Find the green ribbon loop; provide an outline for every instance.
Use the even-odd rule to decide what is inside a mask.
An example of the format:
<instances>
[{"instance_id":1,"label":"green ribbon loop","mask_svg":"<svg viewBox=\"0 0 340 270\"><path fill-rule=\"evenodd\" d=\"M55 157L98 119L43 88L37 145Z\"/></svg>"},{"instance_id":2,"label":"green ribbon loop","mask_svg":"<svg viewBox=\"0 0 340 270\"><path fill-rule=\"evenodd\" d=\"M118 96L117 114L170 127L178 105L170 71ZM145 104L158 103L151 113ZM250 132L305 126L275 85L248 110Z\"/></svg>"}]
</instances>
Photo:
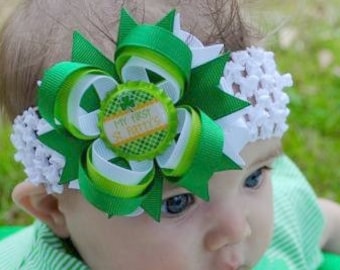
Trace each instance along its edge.
<instances>
[{"instance_id":1,"label":"green ribbon loop","mask_svg":"<svg viewBox=\"0 0 340 270\"><path fill-rule=\"evenodd\" d=\"M86 160L86 154L84 154L82 159L79 165L79 179L80 191L85 198L93 205L97 208L106 213L111 217L117 215L128 215L135 211L142 203L148 194L149 190L153 188L153 184L142 194L136 197L130 198L115 197L109 192L107 190L100 187L91 179L87 173Z\"/></svg>"},{"instance_id":2,"label":"green ribbon loop","mask_svg":"<svg viewBox=\"0 0 340 270\"><path fill-rule=\"evenodd\" d=\"M159 21L156 25L165 29L169 31L169 32L173 32L174 25L176 13L176 11L177 10L173 9L164 17Z\"/></svg>"},{"instance_id":3,"label":"green ribbon loop","mask_svg":"<svg viewBox=\"0 0 340 270\"><path fill-rule=\"evenodd\" d=\"M189 80L191 70L192 54L190 48L181 40L168 31L161 27L150 25L139 25L131 30L129 34L118 44L115 56L115 60L117 72L121 77L121 70L125 63L133 56L139 57L154 63L165 70L177 80L183 91L183 89Z\"/></svg>"},{"instance_id":4,"label":"green ribbon loop","mask_svg":"<svg viewBox=\"0 0 340 270\"><path fill-rule=\"evenodd\" d=\"M124 8L122 8L120 14L120 21L118 33L118 39L117 44L120 44L123 39L129 34L131 30L137 26L138 26L138 24L128 11Z\"/></svg>"},{"instance_id":5,"label":"green ribbon loop","mask_svg":"<svg viewBox=\"0 0 340 270\"><path fill-rule=\"evenodd\" d=\"M164 177L161 172L159 168L156 165L156 171L153 183L154 183L152 188L150 190L145 199L142 203L142 208L155 220L159 222L161 217L162 196L163 190Z\"/></svg>"},{"instance_id":6,"label":"green ribbon loop","mask_svg":"<svg viewBox=\"0 0 340 270\"><path fill-rule=\"evenodd\" d=\"M102 70L111 75L114 79L119 80L115 70L115 66L113 62L109 59L97 48L80 33L76 30L73 35L72 59L72 62L76 62L86 64L91 66Z\"/></svg>"},{"instance_id":7,"label":"green ribbon loop","mask_svg":"<svg viewBox=\"0 0 340 270\"><path fill-rule=\"evenodd\" d=\"M124 8L122 8L120 12L120 21L118 33L118 40L117 44L121 44L124 39L131 33L131 31L139 25L129 12ZM156 22L155 26L160 27L172 33L173 31L176 13L176 12L175 8L167 14L157 23Z\"/></svg>"},{"instance_id":8,"label":"green ribbon loop","mask_svg":"<svg viewBox=\"0 0 340 270\"><path fill-rule=\"evenodd\" d=\"M229 54L225 54L215 59L192 70L190 82L190 87L188 91L185 91L184 95L179 104L184 104L196 107L205 112L208 116L214 120L221 118L244 108L250 105L249 103L228 94L219 88L220 81L226 64L230 57Z\"/></svg>"},{"instance_id":9,"label":"green ribbon loop","mask_svg":"<svg viewBox=\"0 0 340 270\"><path fill-rule=\"evenodd\" d=\"M50 68L46 71L43 77L42 82L38 90L38 102L39 112L44 119L52 126L56 129L60 127L55 123L55 104L60 90L63 86L66 80L70 75L80 70L89 68L89 66L84 64L68 62L61 62L56 64Z\"/></svg>"},{"instance_id":10,"label":"green ribbon loop","mask_svg":"<svg viewBox=\"0 0 340 270\"><path fill-rule=\"evenodd\" d=\"M78 172L79 160L83 153L89 146L91 142L77 139L64 130L60 129L58 130L53 130L47 133L40 135L38 138L41 142L62 155L65 159L65 166L63 169L59 184L65 184L71 181L78 179Z\"/></svg>"},{"instance_id":11,"label":"green ribbon loop","mask_svg":"<svg viewBox=\"0 0 340 270\"><path fill-rule=\"evenodd\" d=\"M223 147L224 139L223 130L209 117L203 112L199 111L202 125L199 144L190 168L185 175L176 181L176 184L187 189L204 200L209 200L208 182L216 170L219 165L217 161L221 160L223 153Z\"/></svg>"},{"instance_id":12,"label":"green ribbon loop","mask_svg":"<svg viewBox=\"0 0 340 270\"><path fill-rule=\"evenodd\" d=\"M131 30L137 26L138 26L138 24L129 12L124 8L121 9L120 18L120 22L118 34L118 40L117 44L118 44L129 34ZM177 10L173 9L155 25L161 27L171 32L173 32L173 28L175 19L176 11Z\"/></svg>"},{"instance_id":13,"label":"green ribbon loop","mask_svg":"<svg viewBox=\"0 0 340 270\"><path fill-rule=\"evenodd\" d=\"M70 133L76 137L83 140L91 140L96 138L96 136L92 137L85 135L75 126L70 122L69 117L69 112L70 100L70 96L72 89L77 83L81 79L88 75L93 74L100 75L107 75L107 74L95 69L88 68L86 69L82 69L72 73L70 73L68 77L65 81L63 85L59 90L59 92L55 101L55 116ZM81 105L85 106L84 110L88 111L87 108L93 108L101 104L97 102L97 99L87 99L83 101L85 102L80 102L80 104L75 104L76 107ZM85 91L94 91L91 87ZM98 107L94 109L100 109Z\"/></svg>"},{"instance_id":14,"label":"green ribbon loop","mask_svg":"<svg viewBox=\"0 0 340 270\"><path fill-rule=\"evenodd\" d=\"M87 152L86 165L88 174L92 181L99 189L104 190L109 194L114 197L127 198L131 198L136 197L142 194L147 188L151 183L153 179L155 174L155 170L152 170L139 184L135 185L126 185L115 182L107 178L98 171L92 163L91 158L92 147L89 147Z\"/></svg>"},{"instance_id":15,"label":"green ribbon loop","mask_svg":"<svg viewBox=\"0 0 340 270\"><path fill-rule=\"evenodd\" d=\"M242 168L230 158L224 154L223 154L221 158L221 161L217 164L219 164L217 168L216 167L216 172L224 171L229 170L241 170Z\"/></svg>"},{"instance_id":16,"label":"green ribbon loop","mask_svg":"<svg viewBox=\"0 0 340 270\"><path fill-rule=\"evenodd\" d=\"M42 117L51 125L56 129L65 128L78 138L87 140L89 138L81 134L73 125L69 123L67 113L68 95L79 79L88 74L97 74L108 75L102 71L85 64L69 62L61 62L48 69L44 75L41 86L39 87L38 100L39 111ZM62 127L56 124L55 119L57 119L64 126ZM96 99L92 101L96 104ZM89 107L94 105L88 104Z\"/></svg>"}]
</instances>

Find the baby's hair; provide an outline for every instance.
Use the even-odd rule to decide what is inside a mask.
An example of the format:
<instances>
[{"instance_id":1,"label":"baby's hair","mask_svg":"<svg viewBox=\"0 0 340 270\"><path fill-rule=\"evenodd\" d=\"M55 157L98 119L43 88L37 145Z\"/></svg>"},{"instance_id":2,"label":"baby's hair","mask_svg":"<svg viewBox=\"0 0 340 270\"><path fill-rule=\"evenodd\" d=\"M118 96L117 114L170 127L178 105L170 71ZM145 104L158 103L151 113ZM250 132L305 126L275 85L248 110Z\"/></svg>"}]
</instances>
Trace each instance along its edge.
<instances>
[{"instance_id":1,"label":"baby's hair","mask_svg":"<svg viewBox=\"0 0 340 270\"><path fill-rule=\"evenodd\" d=\"M255 36L253 30L244 22L237 0L146 0L140 1L102 0L23 0L18 6L5 24L0 36L0 107L11 120L30 106L35 106L36 90L37 81L42 77L44 69L56 62L70 59L73 31L78 30L102 50L107 57L112 58L115 48L115 41L120 8L123 6L127 8L139 22L155 22L168 12L173 6L181 14L183 28L188 30L205 44L218 43L223 43L226 50L233 51L244 49L252 43Z\"/></svg>"}]
</instances>

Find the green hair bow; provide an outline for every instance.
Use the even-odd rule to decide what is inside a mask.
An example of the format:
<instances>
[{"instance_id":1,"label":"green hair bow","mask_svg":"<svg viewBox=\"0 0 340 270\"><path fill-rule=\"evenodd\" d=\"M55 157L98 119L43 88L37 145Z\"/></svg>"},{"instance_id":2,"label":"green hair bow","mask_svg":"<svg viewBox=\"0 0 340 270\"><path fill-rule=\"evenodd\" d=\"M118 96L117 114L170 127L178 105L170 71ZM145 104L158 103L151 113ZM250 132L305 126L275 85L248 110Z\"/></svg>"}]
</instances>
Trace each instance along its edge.
<instances>
[{"instance_id":1,"label":"green hair bow","mask_svg":"<svg viewBox=\"0 0 340 270\"><path fill-rule=\"evenodd\" d=\"M219 88L220 80L229 55L224 54L192 69L193 55L191 48L174 33L175 11L169 13L155 25L137 23L126 10L122 8L117 46L113 62L107 58L78 32L74 33L72 61L57 63L46 71L40 85L38 95L38 106L40 114L53 128L50 132L40 135L39 140L64 156L66 162L60 180L60 184L65 184L78 178L81 192L90 203L110 216L130 214L140 207L156 220L160 221L162 198L162 188L164 179L188 190L203 199L208 200L208 182L214 172L222 170L239 169L238 165L223 153L224 137L223 129L214 121L244 108L250 104L226 93Z\"/></svg>"}]
</instances>

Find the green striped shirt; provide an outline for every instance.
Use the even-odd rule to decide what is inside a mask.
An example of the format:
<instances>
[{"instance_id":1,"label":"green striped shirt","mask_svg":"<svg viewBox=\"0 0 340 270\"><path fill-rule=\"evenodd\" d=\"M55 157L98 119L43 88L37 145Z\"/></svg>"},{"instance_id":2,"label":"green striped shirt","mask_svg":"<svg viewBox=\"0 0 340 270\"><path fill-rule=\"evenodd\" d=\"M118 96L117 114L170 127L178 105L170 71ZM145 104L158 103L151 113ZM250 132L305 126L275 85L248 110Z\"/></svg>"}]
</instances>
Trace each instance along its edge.
<instances>
[{"instance_id":1,"label":"green striped shirt","mask_svg":"<svg viewBox=\"0 0 340 270\"><path fill-rule=\"evenodd\" d=\"M37 221L32 225L7 238L0 242L0 270L13 270L15 269L30 270L88 270L88 267L65 249L65 245L62 240L55 236L45 224Z\"/></svg>"},{"instance_id":2,"label":"green striped shirt","mask_svg":"<svg viewBox=\"0 0 340 270\"><path fill-rule=\"evenodd\" d=\"M309 270L318 269L322 261L323 257L319 246L319 242L324 224L323 216L318 206L315 194L303 175L291 160L287 156L282 156L275 161L272 174L274 205L274 234L271 245L256 268L255 270L269 269L282 270L288 269L291 270Z\"/></svg>"}]
</instances>

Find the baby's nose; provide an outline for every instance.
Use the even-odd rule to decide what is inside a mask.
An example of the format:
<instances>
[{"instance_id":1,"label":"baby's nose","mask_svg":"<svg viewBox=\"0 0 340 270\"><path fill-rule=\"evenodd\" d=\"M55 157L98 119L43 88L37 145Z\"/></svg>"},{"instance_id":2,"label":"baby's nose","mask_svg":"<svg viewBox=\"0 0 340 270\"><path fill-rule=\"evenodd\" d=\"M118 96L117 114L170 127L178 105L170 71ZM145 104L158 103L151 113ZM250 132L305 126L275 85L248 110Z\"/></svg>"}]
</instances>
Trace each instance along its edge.
<instances>
[{"instance_id":1,"label":"baby's nose","mask_svg":"<svg viewBox=\"0 0 340 270\"><path fill-rule=\"evenodd\" d=\"M212 218L213 225L210 230L206 233L205 237L204 242L206 249L210 251L214 251L228 245L234 245L239 243L243 241L251 235L251 228L246 215L245 211L241 210L237 207L238 208L231 208L224 212L218 214L218 216Z\"/></svg>"}]
</instances>

